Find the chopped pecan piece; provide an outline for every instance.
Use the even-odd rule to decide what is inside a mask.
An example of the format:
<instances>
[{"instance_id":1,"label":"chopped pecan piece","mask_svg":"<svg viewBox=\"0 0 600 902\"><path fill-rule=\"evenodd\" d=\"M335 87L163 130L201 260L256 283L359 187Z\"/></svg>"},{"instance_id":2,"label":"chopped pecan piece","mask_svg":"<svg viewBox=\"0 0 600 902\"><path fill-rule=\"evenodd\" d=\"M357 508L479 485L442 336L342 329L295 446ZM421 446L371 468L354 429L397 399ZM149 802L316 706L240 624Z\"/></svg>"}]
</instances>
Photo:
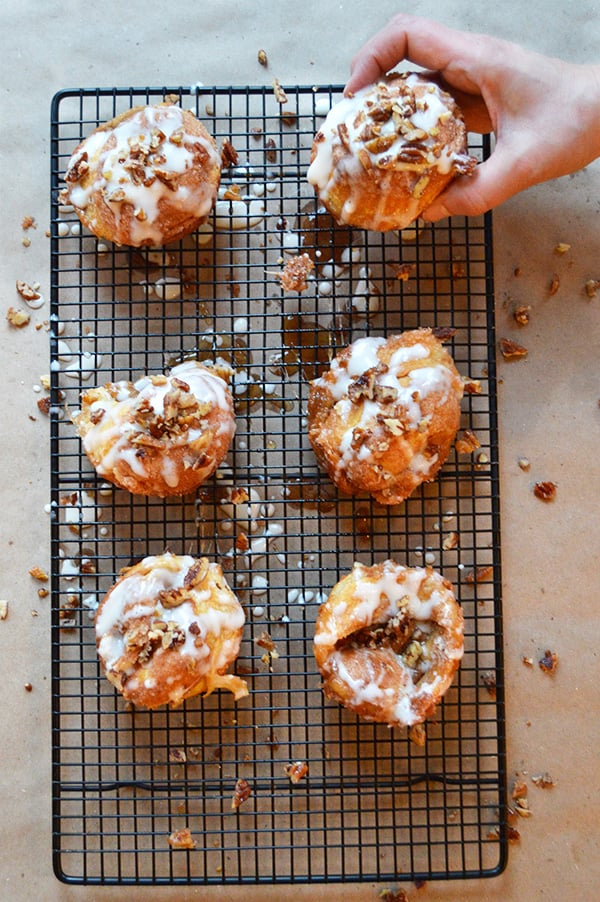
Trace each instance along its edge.
<instances>
[{"instance_id":1,"label":"chopped pecan piece","mask_svg":"<svg viewBox=\"0 0 600 902\"><path fill-rule=\"evenodd\" d=\"M549 481L543 481L535 484L533 491L535 496L539 499L546 502L553 501L556 495L557 486L556 483Z\"/></svg>"},{"instance_id":2,"label":"chopped pecan piece","mask_svg":"<svg viewBox=\"0 0 600 902\"><path fill-rule=\"evenodd\" d=\"M503 358L508 361L521 359L527 356L528 352L526 348L513 340L504 338L500 340L500 348Z\"/></svg>"},{"instance_id":3,"label":"chopped pecan piece","mask_svg":"<svg viewBox=\"0 0 600 902\"><path fill-rule=\"evenodd\" d=\"M227 138L225 138L222 143L221 150L221 160L223 168L228 168L231 166L236 166L239 160L239 156L237 151L231 141Z\"/></svg>"},{"instance_id":4,"label":"chopped pecan piece","mask_svg":"<svg viewBox=\"0 0 600 902\"><path fill-rule=\"evenodd\" d=\"M544 654L538 663L541 670L548 675L555 675L558 665L558 655L550 650L546 650Z\"/></svg>"},{"instance_id":5,"label":"chopped pecan piece","mask_svg":"<svg viewBox=\"0 0 600 902\"><path fill-rule=\"evenodd\" d=\"M480 442L474 433L468 429L464 429L460 437L456 439L455 444L456 452L460 454L470 454L478 448L480 447Z\"/></svg>"},{"instance_id":6,"label":"chopped pecan piece","mask_svg":"<svg viewBox=\"0 0 600 902\"><path fill-rule=\"evenodd\" d=\"M190 827L186 827L180 830L174 831L169 835L168 840L169 846L174 849L196 849L196 843L191 834Z\"/></svg>"},{"instance_id":7,"label":"chopped pecan piece","mask_svg":"<svg viewBox=\"0 0 600 902\"><path fill-rule=\"evenodd\" d=\"M291 783L297 784L308 775L308 766L306 762L296 761L285 766L284 769L286 774L289 778Z\"/></svg>"},{"instance_id":8,"label":"chopped pecan piece","mask_svg":"<svg viewBox=\"0 0 600 902\"><path fill-rule=\"evenodd\" d=\"M252 790L248 782L243 778L239 778L235 785L234 794L231 803L231 809L234 810L238 809L252 794Z\"/></svg>"},{"instance_id":9,"label":"chopped pecan piece","mask_svg":"<svg viewBox=\"0 0 600 902\"><path fill-rule=\"evenodd\" d=\"M300 255L290 257L286 263L284 269L277 276L284 291L303 292L307 287L307 278L314 269L314 264L307 252Z\"/></svg>"}]
</instances>

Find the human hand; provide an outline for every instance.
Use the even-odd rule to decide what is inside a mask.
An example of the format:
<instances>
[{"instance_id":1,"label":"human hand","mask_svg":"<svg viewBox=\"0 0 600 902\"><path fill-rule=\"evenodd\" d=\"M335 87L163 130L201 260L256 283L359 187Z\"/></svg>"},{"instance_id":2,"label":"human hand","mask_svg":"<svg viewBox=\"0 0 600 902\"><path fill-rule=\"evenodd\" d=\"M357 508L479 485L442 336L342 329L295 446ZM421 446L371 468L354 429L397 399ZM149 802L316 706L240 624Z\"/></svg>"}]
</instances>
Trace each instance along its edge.
<instances>
[{"instance_id":1,"label":"human hand","mask_svg":"<svg viewBox=\"0 0 600 902\"><path fill-rule=\"evenodd\" d=\"M471 176L457 178L421 216L428 221L436 221L451 214L476 215L496 206L515 194L535 184L576 171L600 155L600 66L572 64L528 50L517 45L488 35L464 33L420 17L398 14L357 53L351 64L351 74L345 93L350 94L371 83L404 60L440 73L445 87L452 93L463 112L468 130L481 133L495 132L495 149L488 160L479 165Z\"/></svg>"}]
</instances>

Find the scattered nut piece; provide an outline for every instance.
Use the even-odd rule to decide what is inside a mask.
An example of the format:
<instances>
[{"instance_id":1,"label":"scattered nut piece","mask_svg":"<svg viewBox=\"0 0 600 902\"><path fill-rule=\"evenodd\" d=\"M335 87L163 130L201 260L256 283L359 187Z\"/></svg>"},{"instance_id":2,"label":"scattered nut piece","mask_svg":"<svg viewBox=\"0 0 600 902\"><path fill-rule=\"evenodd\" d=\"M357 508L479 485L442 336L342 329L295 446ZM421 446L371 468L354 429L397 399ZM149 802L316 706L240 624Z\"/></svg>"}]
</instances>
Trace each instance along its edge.
<instances>
[{"instance_id":1,"label":"scattered nut piece","mask_svg":"<svg viewBox=\"0 0 600 902\"><path fill-rule=\"evenodd\" d=\"M273 78L273 91L275 98L278 103L282 105L286 103L288 99L286 94L279 82L277 78Z\"/></svg>"},{"instance_id":2,"label":"scattered nut piece","mask_svg":"<svg viewBox=\"0 0 600 902\"><path fill-rule=\"evenodd\" d=\"M6 620L8 615L9 603L7 600L0 600L0 620Z\"/></svg>"},{"instance_id":3,"label":"scattered nut piece","mask_svg":"<svg viewBox=\"0 0 600 902\"><path fill-rule=\"evenodd\" d=\"M548 772L544 772L544 773L531 776L531 781L537 786L544 789L553 787L556 785L554 781Z\"/></svg>"},{"instance_id":4,"label":"scattered nut piece","mask_svg":"<svg viewBox=\"0 0 600 902\"><path fill-rule=\"evenodd\" d=\"M396 279L399 281L408 281L411 273L414 268L414 264L407 263L399 266L396 272Z\"/></svg>"},{"instance_id":5,"label":"scattered nut piece","mask_svg":"<svg viewBox=\"0 0 600 902\"><path fill-rule=\"evenodd\" d=\"M517 305L513 310L513 318L518 324L523 326L528 324L530 320L531 305Z\"/></svg>"},{"instance_id":6,"label":"scattered nut piece","mask_svg":"<svg viewBox=\"0 0 600 902\"><path fill-rule=\"evenodd\" d=\"M506 829L507 834L507 838L510 843L517 843L520 839L520 833L515 827L508 825ZM492 831L488 832L487 839L491 841L499 841L500 837L500 831L498 827L495 827Z\"/></svg>"},{"instance_id":7,"label":"scattered nut piece","mask_svg":"<svg viewBox=\"0 0 600 902\"><path fill-rule=\"evenodd\" d=\"M22 328L28 325L30 321L30 314L24 310L10 306L7 311L6 318L10 326L17 328Z\"/></svg>"},{"instance_id":8,"label":"scattered nut piece","mask_svg":"<svg viewBox=\"0 0 600 902\"><path fill-rule=\"evenodd\" d=\"M463 379L464 391L468 394L479 395L482 391L481 383L479 380L471 379Z\"/></svg>"},{"instance_id":9,"label":"scattered nut piece","mask_svg":"<svg viewBox=\"0 0 600 902\"><path fill-rule=\"evenodd\" d=\"M530 463L529 459L525 457L522 457L518 459L518 465L520 469L524 471L528 471L530 468Z\"/></svg>"},{"instance_id":10,"label":"scattered nut piece","mask_svg":"<svg viewBox=\"0 0 600 902\"><path fill-rule=\"evenodd\" d=\"M16 280L16 288L18 293L25 301L29 302L38 300L41 295L31 286L27 283L21 280Z\"/></svg>"},{"instance_id":11,"label":"scattered nut piece","mask_svg":"<svg viewBox=\"0 0 600 902\"><path fill-rule=\"evenodd\" d=\"M511 339L502 338L504 339L500 339L500 350L505 360L509 361L523 358L527 356L528 352L526 348Z\"/></svg>"},{"instance_id":12,"label":"scattered nut piece","mask_svg":"<svg viewBox=\"0 0 600 902\"><path fill-rule=\"evenodd\" d=\"M553 501L556 495L557 486L554 482L546 481L536 483L533 490L536 497L543 501L548 502Z\"/></svg>"},{"instance_id":13,"label":"scattered nut piece","mask_svg":"<svg viewBox=\"0 0 600 902\"><path fill-rule=\"evenodd\" d=\"M24 687L27 692L32 692L33 688L32 684L28 682L24 684Z\"/></svg>"},{"instance_id":14,"label":"scattered nut piece","mask_svg":"<svg viewBox=\"0 0 600 902\"><path fill-rule=\"evenodd\" d=\"M180 830L174 831L168 836L168 843L171 848L176 849L196 849L196 843L191 834L190 827L185 827Z\"/></svg>"},{"instance_id":15,"label":"scattered nut piece","mask_svg":"<svg viewBox=\"0 0 600 902\"><path fill-rule=\"evenodd\" d=\"M410 902L406 893L402 888L395 891L389 889L383 889L379 895L382 902Z\"/></svg>"},{"instance_id":16,"label":"scattered nut piece","mask_svg":"<svg viewBox=\"0 0 600 902\"><path fill-rule=\"evenodd\" d=\"M314 269L314 264L308 253L304 253L296 256L291 256L287 261L284 268L281 272L276 274L284 291L303 292L307 287L307 278Z\"/></svg>"},{"instance_id":17,"label":"scattered nut piece","mask_svg":"<svg viewBox=\"0 0 600 902\"><path fill-rule=\"evenodd\" d=\"M296 761L285 766L284 771L289 778L291 783L298 784L308 773L308 766L306 762Z\"/></svg>"},{"instance_id":18,"label":"scattered nut piece","mask_svg":"<svg viewBox=\"0 0 600 902\"><path fill-rule=\"evenodd\" d=\"M47 416L49 415L51 406L49 397L45 397L38 399L37 404L39 411L43 414Z\"/></svg>"},{"instance_id":19,"label":"scattered nut piece","mask_svg":"<svg viewBox=\"0 0 600 902\"><path fill-rule=\"evenodd\" d=\"M418 723L410 727L408 734L409 740L419 747L425 747L427 736L425 727L423 723Z\"/></svg>"},{"instance_id":20,"label":"scattered nut piece","mask_svg":"<svg viewBox=\"0 0 600 902\"><path fill-rule=\"evenodd\" d=\"M585 291L587 295L590 299L594 298L600 288L600 280L589 279L585 284Z\"/></svg>"},{"instance_id":21,"label":"scattered nut piece","mask_svg":"<svg viewBox=\"0 0 600 902\"><path fill-rule=\"evenodd\" d=\"M551 676L555 674L558 666L558 655L550 650L546 650L543 656L538 662L541 670L545 673Z\"/></svg>"},{"instance_id":22,"label":"scattered nut piece","mask_svg":"<svg viewBox=\"0 0 600 902\"><path fill-rule=\"evenodd\" d=\"M475 434L469 429L462 430L462 432L460 437L455 440L455 449L458 454L470 454L478 448L480 447L480 443Z\"/></svg>"},{"instance_id":23,"label":"scattered nut piece","mask_svg":"<svg viewBox=\"0 0 600 902\"><path fill-rule=\"evenodd\" d=\"M231 809L234 810L238 809L252 794L251 788L247 781L243 778L239 778L236 783L234 793L231 804Z\"/></svg>"},{"instance_id":24,"label":"scattered nut piece","mask_svg":"<svg viewBox=\"0 0 600 902\"><path fill-rule=\"evenodd\" d=\"M34 566L29 570L29 574L35 579L42 582L47 582L49 578L47 572L38 566Z\"/></svg>"},{"instance_id":25,"label":"scattered nut piece","mask_svg":"<svg viewBox=\"0 0 600 902\"><path fill-rule=\"evenodd\" d=\"M525 666L529 667L533 667L533 663L534 663L532 658L528 656L522 656L522 662Z\"/></svg>"},{"instance_id":26,"label":"scattered nut piece","mask_svg":"<svg viewBox=\"0 0 600 902\"><path fill-rule=\"evenodd\" d=\"M465 581L470 584L486 581L490 579L493 575L493 565L482 565L468 572L465 577Z\"/></svg>"},{"instance_id":27,"label":"scattered nut piece","mask_svg":"<svg viewBox=\"0 0 600 902\"><path fill-rule=\"evenodd\" d=\"M277 146L273 138L267 138L264 143L265 151L265 155L267 162L273 163L277 163Z\"/></svg>"},{"instance_id":28,"label":"scattered nut piece","mask_svg":"<svg viewBox=\"0 0 600 902\"><path fill-rule=\"evenodd\" d=\"M235 166L238 164L239 156L237 151L229 139L225 138L222 143L221 150L221 160L223 168L228 168L231 166Z\"/></svg>"},{"instance_id":29,"label":"scattered nut piece","mask_svg":"<svg viewBox=\"0 0 600 902\"><path fill-rule=\"evenodd\" d=\"M487 690L490 696L495 699L496 697L496 675L494 671L485 671L480 674L481 681Z\"/></svg>"},{"instance_id":30,"label":"scattered nut piece","mask_svg":"<svg viewBox=\"0 0 600 902\"><path fill-rule=\"evenodd\" d=\"M450 532L446 537L443 542L442 546L444 550L451 550L459 546L459 536L457 532Z\"/></svg>"},{"instance_id":31,"label":"scattered nut piece","mask_svg":"<svg viewBox=\"0 0 600 902\"><path fill-rule=\"evenodd\" d=\"M23 218L21 226L25 232L31 228L37 229L37 225L34 217L30 216L27 216Z\"/></svg>"},{"instance_id":32,"label":"scattered nut piece","mask_svg":"<svg viewBox=\"0 0 600 902\"><path fill-rule=\"evenodd\" d=\"M553 273L549 286L548 290L549 296L554 296L557 292L560 286L560 279L558 273Z\"/></svg>"},{"instance_id":33,"label":"scattered nut piece","mask_svg":"<svg viewBox=\"0 0 600 902\"><path fill-rule=\"evenodd\" d=\"M556 254L561 255L566 253L570 250L571 246L569 243L560 242L555 246L554 251Z\"/></svg>"},{"instance_id":34,"label":"scattered nut piece","mask_svg":"<svg viewBox=\"0 0 600 902\"><path fill-rule=\"evenodd\" d=\"M267 54L263 49L259 49L257 54L257 58L260 65L267 67L268 65L268 59Z\"/></svg>"},{"instance_id":35,"label":"scattered nut piece","mask_svg":"<svg viewBox=\"0 0 600 902\"><path fill-rule=\"evenodd\" d=\"M169 763L178 763L183 764L187 762L187 757L186 753L184 749L177 748L169 749Z\"/></svg>"}]
</instances>

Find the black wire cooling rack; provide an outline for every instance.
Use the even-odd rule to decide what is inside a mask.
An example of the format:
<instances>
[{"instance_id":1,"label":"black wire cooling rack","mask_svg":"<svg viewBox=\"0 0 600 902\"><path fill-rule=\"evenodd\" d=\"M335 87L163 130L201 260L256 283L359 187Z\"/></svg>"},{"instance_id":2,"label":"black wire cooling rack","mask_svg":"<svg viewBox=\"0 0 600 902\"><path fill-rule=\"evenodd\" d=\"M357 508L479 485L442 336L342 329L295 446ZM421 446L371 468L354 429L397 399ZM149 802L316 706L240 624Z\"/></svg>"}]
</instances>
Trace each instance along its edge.
<instances>
[{"instance_id":1,"label":"black wire cooling rack","mask_svg":"<svg viewBox=\"0 0 600 902\"><path fill-rule=\"evenodd\" d=\"M339 228L319 210L305 178L313 136L340 87L288 87L283 107L267 88L63 90L52 103L52 319L51 340L53 839L55 873L72 883L241 883L423 880L496 875L506 864L505 769L491 219L460 219L384 236ZM473 431L481 446L471 454L453 453L438 477L399 506L387 509L363 497L341 498L317 467L306 436L307 387L334 351L363 334L383 335L420 325L442 328L461 374L479 381L482 391L465 394L461 428ZM357 559L369 565L389 557L408 565L431 563L453 582L465 614L466 649L461 668L420 745L400 730L369 724L324 698L311 648L317 606ZM180 710L131 710L98 670L93 627L93 610L124 566L162 550L207 555L220 562L245 608L247 620L237 671L246 675L251 695L237 704L224 692L190 700ZM201 118L220 144L229 138L239 157L223 174L224 193L207 228L166 250L119 249L86 233L59 196L67 160L77 143L99 123L134 105L157 102L172 94ZM165 500L132 496L99 480L88 464L70 419L83 388L162 369L185 355L224 359L233 366L238 432L227 460L196 496ZM278 276L289 256L303 251L315 260L315 277L301 295L282 292ZM169 834L188 826L197 847L183 851L170 848ZM252 795L235 811L231 804L238 778L246 780ZM285 769L298 761L308 772L294 785ZM490 148L476 140L471 151L484 158Z\"/></svg>"}]
</instances>

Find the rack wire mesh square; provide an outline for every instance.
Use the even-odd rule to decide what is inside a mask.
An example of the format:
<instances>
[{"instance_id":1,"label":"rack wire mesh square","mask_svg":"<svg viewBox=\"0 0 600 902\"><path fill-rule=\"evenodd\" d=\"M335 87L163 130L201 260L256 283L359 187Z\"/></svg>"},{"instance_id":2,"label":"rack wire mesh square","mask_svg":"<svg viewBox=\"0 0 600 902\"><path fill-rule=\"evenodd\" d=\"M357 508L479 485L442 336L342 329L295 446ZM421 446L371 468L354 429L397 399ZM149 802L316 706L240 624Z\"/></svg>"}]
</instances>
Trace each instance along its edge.
<instances>
[{"instance_id":1,"label":"rack wire mesh square","mask_svg":"<svg viewBox=\"0 0 600 902\"><path fill-rule=\"evenodd\" d=\"M418 880L494 876L507 860L498 467L491 218L458 220L381 236L338 227L318 207L304 176L323 109L341 96L340 86L284 88L289 100L283 109L267 88L134 88L61 91L52 103L51 353L53 821L54 868L60 880L76 883L243 883ZM317 465L307 441L305 419L308 384L337 350L363 334L381 335L425 325L450 330L449 347L462 374L481 381L481 392L464 395L462 428L473 430L482 446L475 455L452 454L437 478L397 507L385 508L364 497L340 497ZM362 721L323 697L311 648L317 607L356 559L368 564L390 557L409 565L431 562L453 582L465 614L466 656L421 746L399 731ZM237 671L248 674L250 696L236 705L227 692L190 700L179 710L131 710L98 671L92 611L124 566L165 549L217 558L245 607L247 619ZM163 251L120 249L86 233L58 198L67 161L78 141L99 124L131 106L157 102L172 94L202 119L219 143L229 138L240 157L222 176L232 201L221 199L207 229ZM238 433L227 460L193 498L136 498L101 481L88 464L70 419L84 387L158 371L187 355L226 359L233 367ZM289 255L307 251L315 262L315 277L302 294L283 293L277 276ZM186 851L169 848L169 834L188 825L197 847ZM247 780L253 794L236 811L230 806L238 777ZM308 774L294 785L285 768L296 761L307 763ZM472 138L471 151L483 159L490 150L486 139ZM278 655L267 653L258 640L268 632ZM231 492L242 488L249 500L235 504Z\"/></svg>"}]
</instances>

